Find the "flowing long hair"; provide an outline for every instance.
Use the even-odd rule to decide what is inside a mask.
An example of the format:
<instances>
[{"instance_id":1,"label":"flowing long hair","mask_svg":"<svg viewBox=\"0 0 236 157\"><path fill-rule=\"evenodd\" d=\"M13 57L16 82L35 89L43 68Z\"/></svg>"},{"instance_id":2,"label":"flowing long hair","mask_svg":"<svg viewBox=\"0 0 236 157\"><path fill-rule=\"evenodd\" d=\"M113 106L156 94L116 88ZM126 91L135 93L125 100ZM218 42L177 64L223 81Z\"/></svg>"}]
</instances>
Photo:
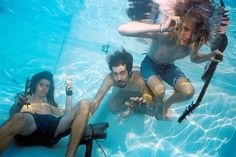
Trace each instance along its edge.
<instances>
[{"instance_id":1,"label":"flowing long hair","mask_svg":"<svg viewBox=\"0 0 236 157\"><path fill-rule=\"evenodd\" d=\"M185 0L183 1L179 1L175 4L174 9L175 15L178 16L183 16L190 10L197 12L202 15L205 19L207 19L211 17L213 12L215 8L215 3L210 0Z\"/></svg>"},{"instance_id":2,"label":"flowing long hair","mask_svg":"<svg viewBox=\"0 0 236 157\"><path fill-rule=\"evenodd\" d=\"M170 32L170 35L171 39L177 42L178 42L178 37L181 31L184 22L190 22L194 23L196 30L194 31L194 35L195 37L192 42L191 44L190 42L189 48L192 50L199 49L202 45L206 44L209 39L210 36L209 23L201 14L192 10L189 10L185 15L181 17L181 21L178 27L174 29Z\"/></svg>"}]
</instances>

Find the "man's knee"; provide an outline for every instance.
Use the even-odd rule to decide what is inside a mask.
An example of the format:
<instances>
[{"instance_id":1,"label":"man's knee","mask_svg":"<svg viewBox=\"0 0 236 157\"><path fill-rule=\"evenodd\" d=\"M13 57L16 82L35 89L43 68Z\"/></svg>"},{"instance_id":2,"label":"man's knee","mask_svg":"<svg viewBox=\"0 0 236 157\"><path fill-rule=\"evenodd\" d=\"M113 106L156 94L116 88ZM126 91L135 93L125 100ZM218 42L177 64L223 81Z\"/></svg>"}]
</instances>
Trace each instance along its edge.
<instances>
[{"instance_id":1,"label":"man's knee","mask_svg":"<svg viewBox=\"0 0 236 157\"><path fill-rule=\"evenodd\" d=\"M153 93L153 94L157 99L162 101L163 97L164 99L165 90L165 86L164 84L159 77L155 76L151 76L148 80L147 83L149 87Z\"/></svg>"},{"instance_id":2,"label":"man's knee","mask_svg":"<svg viewBox=\"0 0 236 157\"><path fill-rule=\"evenodd\" d=\"M165 85L163 84L157 84L159 85L155 85L154 87L151 87L153 93L155 97L159 99L163 99L165 92Z\"/></svg>"},{"instance_id":3,"label":"man's knee","mask_svg":"<svg viewBox=\"0 0 236 157\"><path fill-rule=\"evenodd\" d=\"M186 88L186 89L183 93L184 96L186 100L190 99L194 96L195 92L193 87L191 85L187 87Z\"/></svg>"},{"instance_id":4,"label":"man's knee","mask_svg":"<svg viewBox=\"0 0 236 157\"><path fill-rule=\"evenodd\" d=\"M17 113L13 115L9 120L6 125L7 125L7 129L10 131L14 131L11 133L15 133L16 134L20 132L24 127L27 123L28 119L27 120L27 115L23 113Z\"/></svg>"},{"instance_id":5,"label":"man's knee","mask_svg":"<svg viewBox=\"0 0 236 157\"><path fill-rule=\"evenodd\" d=\"M89 113L91 109L90 102L88 100L84 99L83 99L79 101L80 106L79 104L79 110L84 113Z\"/></svg>"},{"instance_id":6,"label":"man's knee","mask_svg":"<svg viewBox=\"0 0 236 157\"><path fill-rule=\"evenodd\" d=\"M194 89L191 83L187 80L182 80L184 81L179 82L178 86L176 90L183 95L183 97L187 100L193 97L195 93Z\"/></svg>"},{"instance_id":7,"label":"man's knee","mask_svg":"<svg viewBox=\"0 0 236 157\"><path fill-rule=\"evenodd\" d=\"M18 113L14 114L10 120L13 124L14 123L21 124L21 125L26 123L27 122L27 118L26 114L22 113Z\"/></svg>"}]
</instances>

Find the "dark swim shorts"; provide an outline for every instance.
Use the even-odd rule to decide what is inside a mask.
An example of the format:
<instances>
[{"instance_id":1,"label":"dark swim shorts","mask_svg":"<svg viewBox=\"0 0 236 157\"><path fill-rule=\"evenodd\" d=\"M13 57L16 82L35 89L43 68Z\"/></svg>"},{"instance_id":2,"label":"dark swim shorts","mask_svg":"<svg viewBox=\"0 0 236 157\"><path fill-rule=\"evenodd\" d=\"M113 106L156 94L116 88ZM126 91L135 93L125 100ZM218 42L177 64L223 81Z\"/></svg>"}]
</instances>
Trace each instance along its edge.
<instances>
[{"instance_id":1,"label":"dark swim shorts","mask_svg":"<svg viewBox=\"0 0 236 157\"><path fill-rule=\"evenodd\" d=\"M19 135L15 136L16 141L20 144L34 144L41 145L49 147L55 145L61 138L70 134L70 129L67 130L63 133L56 137L54 137L54 135L59 124L60 120L63 117L56 117L52 115L47 114L43 114L45 115L34 113L36 114L30 113L33 117L35 121L37 128L36 132L35 130L31 135Z\"/></svg>"},{"instance_id":2,"label":"dark swim shorts","mask_svg":"<svg viewBox=\"0 0 236 157\"><path fill-rule=\"evenodd\" d=\"M158 76L171 86L174 87L175 84L178 79L182 77L185 77L184 73L176 66L173 64L159 64L153 61L150 57L146 55L144 59L141 64L141 73L146 83L149 78L149 77L154 76L152 75Z\"/></svg>"}]
</instances>

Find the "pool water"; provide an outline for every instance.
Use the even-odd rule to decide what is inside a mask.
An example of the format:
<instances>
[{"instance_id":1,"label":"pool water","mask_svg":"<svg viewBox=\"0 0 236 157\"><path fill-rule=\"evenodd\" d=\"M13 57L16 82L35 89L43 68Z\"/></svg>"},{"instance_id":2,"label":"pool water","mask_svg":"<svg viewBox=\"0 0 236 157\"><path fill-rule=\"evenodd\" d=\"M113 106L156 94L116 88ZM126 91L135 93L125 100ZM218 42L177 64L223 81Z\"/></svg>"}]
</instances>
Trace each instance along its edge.
<instances>
[{"instance_id":1,"label":"pool water","mask_svg":"<svg viewBox=\"0 0 236 157\"><path fill-rule=\"evenodd\" d=\"M93 99L104 77L110 71L105 61L106 55L123 47L133 54L135 64L139 65L144 57L143 53L147 51L148 45L138 39L120 36L117 30L119 25L128 21L125 11L128 5L127 0L94 1L90 0L73 0L69 1L57 0L27 0L23 1L9 0L0 0L0 90L0 126L9 118L8 110L13 103L15 94L23 90L26 77L30 77L35 73L44 70L48 70L54 72L56 89L55 94L56 101L63 106L65 102L65 96L64 85L69 73L73 83L74 94L73 99L74 104L82 98ZM89 123L108 121L110 125L107 131L107 139L99 142L108 157L166 157L173 156L206 157L211 156L230 157L236 157L235 147L236 143L235 129L236 125L236 70L234 66L236 59L236 33L234 28L236 24L236 3L232 0L225 0L225 4L230 12L231 24L227 33L229 42L223 62L219 64L203 100L200 106L180 124L177 122L178 118L189 104L196 100L203 85L201 78L205 64L191 64L188 57L176 63L192 81L196 94L191 100L173 105L174 116L171 122L159 121L152 117L143 115L133 115L121 122L117 121L117 114L112 114L107 106L113 92L109 91L98 110L90 120ZM47 148L38 146L26 147L16 147L13 142L2 156L6 157L49 156L64 156L68 142L67 136L53 148ZM103 157L104 155L98 145L94 141L92 157ZM77 156L83 156L86 147L82 146L79 150ZM167 86L167 95L171 95L172 89ZM101 50L108 44L110 46L107 52ZM209 51L208 47L203 47L203 51Z\"/></svg>"}]
</instances>

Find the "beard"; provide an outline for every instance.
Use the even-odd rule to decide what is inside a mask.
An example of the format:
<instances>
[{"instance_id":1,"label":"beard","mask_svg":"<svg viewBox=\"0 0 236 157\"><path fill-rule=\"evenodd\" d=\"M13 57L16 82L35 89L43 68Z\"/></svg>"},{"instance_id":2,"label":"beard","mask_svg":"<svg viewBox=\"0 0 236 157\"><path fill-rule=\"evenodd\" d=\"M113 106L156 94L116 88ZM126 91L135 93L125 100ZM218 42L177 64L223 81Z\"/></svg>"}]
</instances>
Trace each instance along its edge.
<instances>
[{"instance_id":1,"label":"beard","mask_svg":"<svg viewBox=\"0 0 236 157\"><path fill-rule=\"evenodd\" d=\"M119 81L121 80L117 81L117 85L119 88L123 88L126 87L126 82L124 81Z\"/></svg>"}]
</instances>

